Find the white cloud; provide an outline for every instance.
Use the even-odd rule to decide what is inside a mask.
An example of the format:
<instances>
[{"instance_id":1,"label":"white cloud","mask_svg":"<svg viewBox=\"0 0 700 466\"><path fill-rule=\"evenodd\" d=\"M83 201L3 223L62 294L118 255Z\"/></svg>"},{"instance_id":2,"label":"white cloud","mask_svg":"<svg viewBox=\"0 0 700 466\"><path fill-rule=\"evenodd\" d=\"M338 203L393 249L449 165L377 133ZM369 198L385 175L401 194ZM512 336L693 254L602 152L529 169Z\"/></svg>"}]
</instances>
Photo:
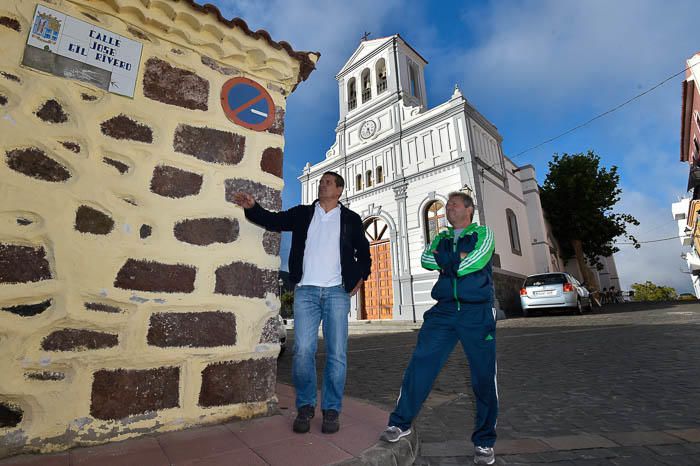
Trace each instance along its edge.
<instances>
[{"instance_id":1,"label":"white cloud","mask_svg":"<svg viewBox=\"0 0 700 466\"><path fill-rule=\"evenodd\" d=\"M465 27L474 32L476 43L460 50L446 50L438 59L440 66L453 72L440 74L451 80L455 75L464 79L466 93L482 99L505 98L516 103L538 103L532 110L537 112L544 104L607 101L612 97L619 97L631 89L640 89L682 68L685 60L697 50L697 42L693 35L678 32L694 30L696 18L700 12L700 3L693 0L679 0L671 3L654 0L620 0L613 2L602 0L572 1L544 0L537 2L491 2L482 8L476 8L470 3L463 19Z\"/></svg>"},{"instance_id":2,"label":"white cloud","mask_svg":"<svg viewBox=\"0 0 700 466\"><path fill-rule=\"evenodd\" d=\"M667 241L643 244L639 250L629 246L619 246L621 251L614 256L623 289L628 289L632 283L650 281L656 284L674 287L679 293L692 291L690 276L682 272L687 272L685 261L679 256L689 248L681 246L679 238ZM640 226L630 228L629 232L634 235L640 241L671 237L678 235L677 223L673 220L670 203L666 204L660 203L658 199L651 195L635 191L629 191L624 194L619 206L619 211L630 213L640 221Z\"/></svg>"}]
</instances>

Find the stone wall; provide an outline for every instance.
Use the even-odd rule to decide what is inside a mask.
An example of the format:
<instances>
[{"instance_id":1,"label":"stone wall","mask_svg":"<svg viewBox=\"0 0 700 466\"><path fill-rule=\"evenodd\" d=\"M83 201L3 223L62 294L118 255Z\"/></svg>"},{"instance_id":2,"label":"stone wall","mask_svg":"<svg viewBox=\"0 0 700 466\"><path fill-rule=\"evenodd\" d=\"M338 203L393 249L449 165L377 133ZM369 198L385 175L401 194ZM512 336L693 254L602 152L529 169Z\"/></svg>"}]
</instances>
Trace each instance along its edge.
<instances>
[{"instance_id":1,"label":"stone wall","mask_svg":"<svg viewBox=\"0 0 700 466\"><path fill-rule=\"evenodd\" d=\"M521 275L506 271L500 268L494 267L493 274L495 294L501 309L509 316L518 316L522 315L519 292L526 277Z\"/></svg>"},{"instance_id":2,"label":"stone wall","mask_svg":"<svg viewBox=\"0 0 700 466\"><path fill-rule=\"evenodd\" d=\"M20 65L36 2L0 4L0 318L0 457L22 452L54 450L121 439L148 432L181 429L192 425L267 414L276 402L274 390L278 345L265 337L264 327L278 311L279 235L267 234L245 220L242 210L231 203L232 194L239 189L249 190L269 209L281 208L284 105L286 97L307 74L318 56L309 55L306 65L286 44L277 44L264 34L250 32L241 20L226 23L213 10L185 2L112 1L51 2L48 6L144 44L134 99L123 97L77 81L61 78ZM254 80L270 91L277 111L276 123L266 131L253 131L228 121L221 107L219 91L226 81L237 74Z\"/></svg>"}]
</instances>

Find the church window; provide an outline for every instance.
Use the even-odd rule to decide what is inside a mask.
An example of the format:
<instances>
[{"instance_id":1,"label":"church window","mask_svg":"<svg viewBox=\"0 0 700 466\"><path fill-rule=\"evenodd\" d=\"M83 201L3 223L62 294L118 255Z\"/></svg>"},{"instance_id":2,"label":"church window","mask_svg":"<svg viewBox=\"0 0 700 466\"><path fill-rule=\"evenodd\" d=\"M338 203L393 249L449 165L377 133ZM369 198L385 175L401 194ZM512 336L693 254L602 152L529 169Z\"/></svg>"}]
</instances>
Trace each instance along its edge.
<instances>
[{"instance_id":1,"label":"church window","mask_svg":"<svg viewBox=\"0 0 700 466\"><path fill-rule=\"evenodd\" d=\"M356 82L355 78L351 78L348 83L348 110L353 110L357 105Z\"/></svg>"},{"instance_id":2,"label":"church window","mask_svg":"<svg viewBox=\"0 0 700 466\"><path fill-rule=\"evenodd\" d=\"M506 209L507 222L511 247L513 253L518 255L522 255L517 222L517 219L514 213L511 209Z\"/></svg>"},{"instance_id":3,"label":"church window","mask_svg":"<svg viewBox=\"0 0 700 466\"><path fill-rule=\"evenodd\" d=\"M381 183L384 181L383 176L383 168L382 166L378 166L376 170L376 184Z\"/></svg>"},{"instance_id":4,"label":"church window","mask_svg":"<svg viewBox=\"0 0 700 466\"><path fill-rule=\"evenodd\" d=\"M371 98L371 84L370 71L367 67L367 69L363 70L361 77L361 85L362 99L362 103L368 102Z\"/></svg>"},{"instance_id":5,"label":"church window","mask_svg":"<svg viewBox=\"0 0 700 466\"><path fill-rule=\"evenodd\" d=\"M359 174L356 177L356 191L360 191L362 188L362 176L363 175Z\"/></svg>"},{"instance_id":6,"label":"church window","mask_svg":"<svg viewBox=\"0 0 700 466\"><path fill-rule=\"evenodd\" d=\"M372 172L373 171L369 170L367 171L366 172L366 183L365 183L367 187L371 187L372 185Z\"/></svg>"},{"instance_id":7,"label":"church window","mask_svg":"<svg viewBox=\"0 0 700 466\"><path fill-rule=\"evenodd\" d=\"M425 235L426 243L430 244L437 235L447 227L444 204L440 201L437 200L430 203L426 208L424 213Z\"/></svg>"},{"instance_id":8,"label":"church window","mask_svg":"<svg viewBox=\"0 0 700 466\"><path fill-rule=\"evenodd\" d=\"M418 97L418 73L416 65L412 63L409 64L410 87L411 95Z\"/></svg>"},{"instance_id":9,"label":"church window","mask_svg":"<svg viewBox=\"0 0 700 466\"><path fill-rule=\"evenodd\" d=\"M377 80L377 94L381 94L382 92L386 91L387 87L387 79L386 64L384 59L382 57L377 63L375 68L376 72Z\"/></svg>"}]
</instances>

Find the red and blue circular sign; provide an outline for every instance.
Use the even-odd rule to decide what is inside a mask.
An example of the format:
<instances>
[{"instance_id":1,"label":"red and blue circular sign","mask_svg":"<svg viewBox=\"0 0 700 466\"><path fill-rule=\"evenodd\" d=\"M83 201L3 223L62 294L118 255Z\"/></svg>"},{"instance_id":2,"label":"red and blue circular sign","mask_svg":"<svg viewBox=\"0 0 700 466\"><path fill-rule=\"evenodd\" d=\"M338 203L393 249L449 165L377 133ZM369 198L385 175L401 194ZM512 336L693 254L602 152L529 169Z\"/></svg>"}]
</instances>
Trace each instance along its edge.
<instances>
[{"instance_id":1,"label":"red and blue circular sign","mask_svg":"<svg viewBox=\"0 0 700 466\"><path fill-rule=\"evenodd\" d=\"M275 107L271 96L261 85L254 81L243 77L237 77L231 79L224 84L221 91L221 101L224 112L230 121L244 127L257 131L263 131L267 129L274 123L275 115Z\"/></svg>"}]
</instances>

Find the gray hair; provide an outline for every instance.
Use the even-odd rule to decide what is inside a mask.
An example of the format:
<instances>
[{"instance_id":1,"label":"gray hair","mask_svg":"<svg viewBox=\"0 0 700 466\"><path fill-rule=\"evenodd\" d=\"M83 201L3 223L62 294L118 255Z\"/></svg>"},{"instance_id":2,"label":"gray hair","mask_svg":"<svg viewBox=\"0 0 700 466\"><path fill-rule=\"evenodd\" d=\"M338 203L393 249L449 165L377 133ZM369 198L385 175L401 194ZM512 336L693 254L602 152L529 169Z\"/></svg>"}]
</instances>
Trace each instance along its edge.
<instances>
[{"instance_id":1,"label":"gray hair","mask_svg":"<svg viewBox=\"0 0 700 466\"><path fill-rule=\"evenodd\" d=\"M450 199L454 197L459 197L463 201L465 208L474 207L474 203L472 197L465 193L460 191L456 191L454 192L450 192L448 195L448 199Z\"/></svg>"}]
</instances>

